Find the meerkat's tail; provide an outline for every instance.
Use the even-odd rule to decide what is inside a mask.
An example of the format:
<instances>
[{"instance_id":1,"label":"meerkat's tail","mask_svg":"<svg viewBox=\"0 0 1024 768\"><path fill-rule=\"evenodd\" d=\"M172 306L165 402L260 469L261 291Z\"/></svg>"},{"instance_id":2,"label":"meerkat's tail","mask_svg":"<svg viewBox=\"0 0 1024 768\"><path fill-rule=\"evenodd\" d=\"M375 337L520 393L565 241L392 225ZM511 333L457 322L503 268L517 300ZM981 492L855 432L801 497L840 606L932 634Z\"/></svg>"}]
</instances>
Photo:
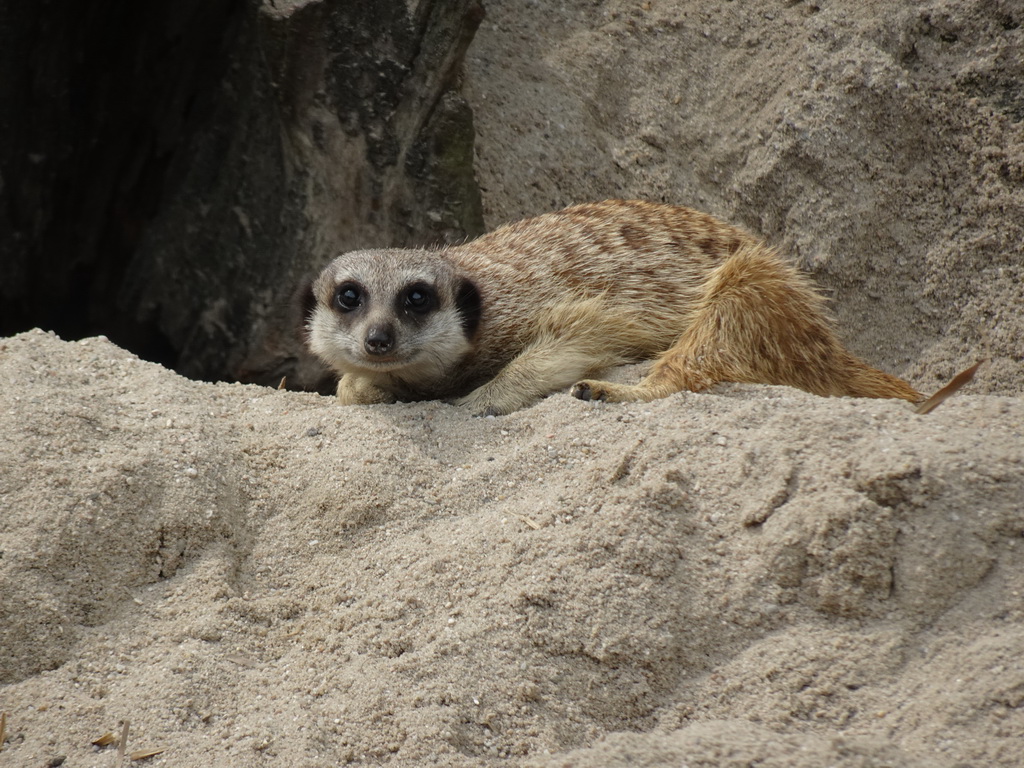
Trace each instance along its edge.
<instances>
[{"instance_id":1,"label":"meerkat's tail","mask_svg":"<svg viewBox=\"0 0 1024 768\"><path fill-rule=\"evenodd\" d=\"M916 404L925 397L903 380L869 366L847 350L839 340L825 311L825 301L810 279L761 242L740 247L710 273L688 319L686 329L673 346L656 361L650 374L636 386L608 385L603 382L579 382L573 392L584 399L651 400L682 390L700 391L722 381L790 385L821 396L844 396L904 399Z\"/></svg>"},{"instance_id":2,"label":"meerkat's tail","mask_svg":"<svg viewBox=\"0 0 1024 768\"><path fill-rule=\"evenodd\" d=\"M904 380L872 367L843 349L841 364L836 370L843 373L836 377L834 391L820 394L856 397L902 399L917 404L927 397Z\"/></svg>"}]
</instances>

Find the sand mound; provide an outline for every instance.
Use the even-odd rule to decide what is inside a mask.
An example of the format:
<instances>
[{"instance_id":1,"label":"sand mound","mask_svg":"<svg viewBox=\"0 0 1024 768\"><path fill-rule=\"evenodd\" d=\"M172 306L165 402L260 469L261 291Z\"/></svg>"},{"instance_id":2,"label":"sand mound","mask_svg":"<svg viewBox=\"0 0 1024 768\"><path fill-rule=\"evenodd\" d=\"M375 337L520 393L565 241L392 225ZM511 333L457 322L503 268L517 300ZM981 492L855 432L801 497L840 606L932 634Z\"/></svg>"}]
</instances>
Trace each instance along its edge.
<instances>
[{"instance_id":1,"label":"sand mound","mask_svg":"<svg viewBox=\"0 0 1024 768\"><path fill-rule=\"evenodd\" d=\"M131 720L130 749L165 748L152 765L334 765L350 761L394 764L668 765L1018 765L1024 720L1024 563L1024 405L1016 398L962 395L923 418L899 402L821 399L783 388L735 386L633 406L589 405L559 394L510 417L479 419L440 403L344 409L319 396L189 381L95 338L72 344L34 331L5 340L0 348L0 411L3 427L0 545L0 707L9 714L3 764L32 766L65 754L69 765L110 765L112 754L95 754L89 741Z\"/></svg>"}]
</instances>

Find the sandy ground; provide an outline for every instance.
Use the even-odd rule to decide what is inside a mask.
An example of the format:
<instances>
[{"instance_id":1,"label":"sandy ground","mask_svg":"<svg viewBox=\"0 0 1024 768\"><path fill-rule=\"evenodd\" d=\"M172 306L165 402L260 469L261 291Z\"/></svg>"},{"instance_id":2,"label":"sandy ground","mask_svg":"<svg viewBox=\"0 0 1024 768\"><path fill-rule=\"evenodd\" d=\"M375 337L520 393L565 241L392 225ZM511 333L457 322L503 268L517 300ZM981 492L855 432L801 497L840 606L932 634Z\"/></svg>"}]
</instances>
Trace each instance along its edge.
<instances>
[{"instance_id":1,"label":"sandy ground","mask_svg":"<svg viewBox=\"0 0 1024 768\"><path fill-rule=\"evenodd\" d=\"M341 409L318 395L192 382L97 339L71 343L36 331L6 340L0 348L0 407L3 522L0 537L0 705L8 713L3 765L40 766L61 754L74 766L115 765L114 749L96 752L90 741L131 721L128 749L165 748L152 765L336 765L347 761L409 765L792 765L1019 765L1024 724L1024 404L1016 398L964 394L923 418L902 402L822 399L784 388L730 385L707 394L680 394L649 405L590 405L561 394L509 417L480 419L441 403Z\"/></svg>"},{"instance_id":2,"label":"sandy ground","mask_svg":"<svg viewBox=\"0 0 1024 768\"><path fill-rule=\"evenodd\" d=\"M441 403L345 408L316 395L187 380L98 339L69 343L39 331L0 341L0 708L7 716L0 766L113 766L117 750L90 742L130 721L127 751L164 749L142 764L157 766L513 765L520 766L1021 766L1024 740L1024 317L1024 156L1020 10L1014 3L832 3L537 2L492 2L467 64L466 85L480 132L478 171L491 224L581 200L636 196L694 205L746 226L784 247L830 290L843 333L858 353L930 390L983 354L992 358L971 387L925 418L904 403L817 398L784 388L730 385L642 405L586 404L558 394L509 417L479 419Z\"/></svg>"}]
</instances>

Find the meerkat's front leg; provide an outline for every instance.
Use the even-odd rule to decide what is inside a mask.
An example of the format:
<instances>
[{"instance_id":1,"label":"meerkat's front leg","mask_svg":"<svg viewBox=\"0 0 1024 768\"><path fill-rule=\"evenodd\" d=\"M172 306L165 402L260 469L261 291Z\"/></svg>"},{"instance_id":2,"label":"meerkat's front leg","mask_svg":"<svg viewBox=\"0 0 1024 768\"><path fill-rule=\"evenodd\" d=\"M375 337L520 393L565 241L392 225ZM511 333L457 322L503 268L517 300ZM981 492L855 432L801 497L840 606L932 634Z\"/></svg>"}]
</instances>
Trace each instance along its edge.
<instances>
[{"instance_id":1,"label":"meerkat's front leg","mask_svg":"<svg viewBox=\"0 0 1024 768\"><path fill-rule=\"evenodd\" d=\"M464 406L481 416L501 416L531 405L545 395L566 388L581 377L609 368L623 361L618 357L569 340L546 337L529 345L491 380L457 401L458 406Z\"/></svg>"},{"instance_id":2,"label":"meerkat's front leg","mask_svg":"<svg viewBox=\"0 0 1024 768\"><path fill-rule=\"evenodd\" d=\"M535 328L531 342L491 380L456 402L481 415L503 415L528 406L547 394L566 389L581 378L625 362L618 344L609 342L616 329L628 325L616 317L602 295L587 297L573 297L548 307L535 318Z\"/></svg>"},{"instance_id":3,"label":"meerkat's front leg","mask_svg":"<svg viewBox=\"0 0 1024 768\"><path fill-rule=\"evenodd\" d=\"M345 373L339 381L337 389L337 399L343 405L389 404L396 402L395 396L372 383L368 378L351 373Z\"/></svg>"},{"instance_id":4,"label":"meerkat's front leg","mask_svg":"<svg viewBox=\"0 0 1024 768\"><path fill-rule=\"evenodd\" d=\"M467 407L479 415L503 415L531 405L546 394L566 388L583 375L607 367L585 351L550 340L529 346L508 364L491 380L457 401L458 405Z\"/></svg>"}]
</instances>

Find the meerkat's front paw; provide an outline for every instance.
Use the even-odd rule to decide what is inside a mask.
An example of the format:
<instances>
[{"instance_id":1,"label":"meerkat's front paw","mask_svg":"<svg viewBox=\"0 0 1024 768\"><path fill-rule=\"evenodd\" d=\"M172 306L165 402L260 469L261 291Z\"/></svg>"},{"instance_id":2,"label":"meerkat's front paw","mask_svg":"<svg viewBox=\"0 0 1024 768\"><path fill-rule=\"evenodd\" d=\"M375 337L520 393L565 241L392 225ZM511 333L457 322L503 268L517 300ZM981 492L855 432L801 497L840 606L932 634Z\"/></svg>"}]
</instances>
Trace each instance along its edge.
<instances>
[{"instance_id":1,"label":"meerkat's front paw","mask_svg":"<svg viewBox=\"0 0 1024 768\"><path fill-rule=\"evenodd\" d=\"M468 409L475 416L483 417L505 415L515 410L515 407L509 407L498 402L491 401L484 397L478 396L476 391L455 401L455 405Z\"/></svg>"},{"instance_id":2,"label":"meerkat's front paw","mask_svg":"<svg viewBox=\"0 0 1024 768\"><path fill-rule=\"evenodd\" d=\"M339 381L336 393L338 401L343 405L387 404L396 402L394 395L379 388L363 377L346 374Z\"/></svg>"},{"instance_id":3,"label":"meerkat's front paw","mask_svg":"<svg viewBox=\"0 0 1024 768\"><path fill-rule=\"evenodd\" d=\"M476 416L493 416L506 415L529 405L535 400L505 386L500 382L493 380L456 401L456 405L467 408Z\"/></svg>"},{"instance_id":4,"label":"meerkat's front paw","mask_svg":"<svg viewBox=\"0 0 1024 768\"><path fill-rule=\"evenodd\" d=\"M507 410L495 404L476 404L468 402L466 398L462 398L454 402L456 405L468 409L475 417L500 416L512 412L513 409Z\"/></svg>"}]
</instances>

